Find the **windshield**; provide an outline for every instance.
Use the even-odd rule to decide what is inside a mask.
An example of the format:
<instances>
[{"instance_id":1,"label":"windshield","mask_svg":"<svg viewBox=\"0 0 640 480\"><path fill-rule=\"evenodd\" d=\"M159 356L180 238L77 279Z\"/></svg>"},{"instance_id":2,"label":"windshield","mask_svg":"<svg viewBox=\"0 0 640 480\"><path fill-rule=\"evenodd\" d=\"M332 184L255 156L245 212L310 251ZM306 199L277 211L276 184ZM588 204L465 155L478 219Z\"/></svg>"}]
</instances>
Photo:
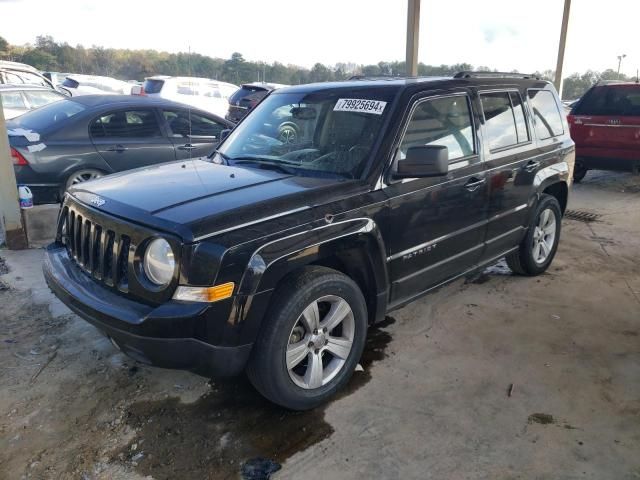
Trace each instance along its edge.
<instances>
[{"instance_id":1,"label":"windshield","mask_svg":"<svg viewBox=\"0 0 640 480\"><path fill-rule=\"evenodd\" d=\"M296 175L325 177L358 178L361 174L374 144L379 135L384 120L389 113L393 96L391 92L385 92L379 89L325 90L309 94L291 93L274 93L267 97L230 135L219 150L221 158L213 158L219 162L225 161L231 165L245 165L256 168L272 168Z\"/></svg>"},{"instance_id":2,"label":"windshield","mask_svg":"<svg viewBox=\"0 0 640 480\"><path fill-rule=\"evenodd\" d=\"M84 106L74 101L65 99L63 99L30 111L12 120L12 126L18 125L22 127L36 131L47 131L57 126L65 120L84 110Z\"/></svg>"}]
</instances>

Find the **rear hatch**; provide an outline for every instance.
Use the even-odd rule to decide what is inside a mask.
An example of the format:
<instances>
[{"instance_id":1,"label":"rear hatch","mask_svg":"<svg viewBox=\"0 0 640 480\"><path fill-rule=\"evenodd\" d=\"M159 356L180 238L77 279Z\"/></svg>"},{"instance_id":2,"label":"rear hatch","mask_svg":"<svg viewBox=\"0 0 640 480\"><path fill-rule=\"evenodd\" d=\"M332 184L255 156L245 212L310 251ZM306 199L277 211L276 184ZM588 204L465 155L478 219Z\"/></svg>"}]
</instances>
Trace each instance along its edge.
<instances>
[{"instance_id":1,"label":"rear hatch","mask_svg":"<svg viewBox=\"0 0 640 480\"><path fill-rule=\"evenodd\" d=\"M237 123L268 94L269 89L260 86L248 85L244 85L234 93L229 99L229 109L226 118L232 122Z\"/></svg>"},{"instance_id":2,"label":"rear hatch","mask_svg":"<svg viewBox=\"0 0 640 480\"><path fill-rule=\"evenodd\" d=\"M570 125L571 135L576 145L578 156L627 159L631 160L640 159L640 84L597 85L587 92L584 97L574 108L568 118Z\"/></svg>"}]
</instances>

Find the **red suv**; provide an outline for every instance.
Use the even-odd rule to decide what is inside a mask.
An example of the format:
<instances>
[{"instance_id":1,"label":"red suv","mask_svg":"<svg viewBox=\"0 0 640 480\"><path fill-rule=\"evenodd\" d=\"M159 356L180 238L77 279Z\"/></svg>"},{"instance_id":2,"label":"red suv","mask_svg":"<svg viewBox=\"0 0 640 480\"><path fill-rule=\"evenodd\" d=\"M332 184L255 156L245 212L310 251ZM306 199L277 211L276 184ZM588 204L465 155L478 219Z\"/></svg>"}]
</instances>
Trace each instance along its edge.
<instances>
[{"instance_id":1,"label":"red suv","mask_svg":"<svg viewBox=\"0 0 640 480\"><path fill-rule=\"evenodd\" d=\"M576 145L576 161L574 173L574 181L578 182L582 180L589 169L618 170L639 172L640 168L640 83L620 83L598 84L591 88L573 108L568 117L571 135Z\"/></svg>"}]
</instances>

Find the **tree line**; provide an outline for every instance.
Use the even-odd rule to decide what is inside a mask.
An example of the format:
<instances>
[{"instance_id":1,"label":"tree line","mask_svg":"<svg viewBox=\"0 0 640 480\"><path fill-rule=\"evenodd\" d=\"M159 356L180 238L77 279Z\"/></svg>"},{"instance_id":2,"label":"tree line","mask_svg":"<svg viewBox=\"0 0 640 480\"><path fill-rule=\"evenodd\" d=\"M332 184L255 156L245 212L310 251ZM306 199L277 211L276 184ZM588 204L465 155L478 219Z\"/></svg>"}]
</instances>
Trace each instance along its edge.
<instances>
[{"instance_id":1,"label":"tree line","mask_svg":"<svg viewBox=\"0 0 640 480\"><path fill-rule=\"evenodd\" d=\"M400 76L406 74L405 61L381 62L369 65L358 65L354 63L338 63L332 66L317 63L311 68L277 62L269 63L246 60L241 53L234 53L227 59L206 56L196 53L172 53L146 50L113 49L99 46L85 47L81 45L72 46L65 42L57 42L50 36L37 36L35 43L19 46L11 45L0 36L0 58L29 64L43 71L51 71L109 76L125 80L142 80L146 77L158 74L176 76L193 76L217 79L238 85L255 81L264 81L289 85L315 82L343 80L355 75L375 76L379 75ZM600 80L636 80L609 69L602 72L592 70L582 73L574 73L564 79L563 99L578 98L591 86ZM474 66L467 63L434 66L418 63L418 75L450 76L461 70L496 71L486 66ZM554 74L552 70L534 73L544 79L553 80Z\"/></svg>"}]
</instances>

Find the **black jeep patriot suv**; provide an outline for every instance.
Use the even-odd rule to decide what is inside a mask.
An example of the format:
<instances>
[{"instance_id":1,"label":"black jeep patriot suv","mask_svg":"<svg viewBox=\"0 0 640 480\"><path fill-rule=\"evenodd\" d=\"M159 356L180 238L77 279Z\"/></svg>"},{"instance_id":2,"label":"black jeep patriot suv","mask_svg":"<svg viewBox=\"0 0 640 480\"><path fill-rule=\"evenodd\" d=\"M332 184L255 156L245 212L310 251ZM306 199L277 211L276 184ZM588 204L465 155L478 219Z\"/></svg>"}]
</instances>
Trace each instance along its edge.
<instances>
[{"instance_id":1,"label":"black jeep patriot suv","mask_svg":"<svg viewBox=\"0 0 640 480\"><path fill-rule=\"evenodd\" d=\"M574 146L556 92L548 82L527 76L462 72L452 78L360 79L345 82L304 85L273 91L234 129L208 160L179 161L118 174L76 186L67 193L60 213L57 240L47 248L43 271L51 288L72 310L104 332L123 351L138 360L165 367L188 369L216 376L236 375L245 370L257 389L274 402L292 409L309 409L324 401L349 381L363 350L368 326L383 318L385 314L456 278L505 256L514 273L536 276L547 269L557 249L574 159ZM284 106L299 128L295 142L281 142L274 127Z\"/></svg>"}]
</instances>

